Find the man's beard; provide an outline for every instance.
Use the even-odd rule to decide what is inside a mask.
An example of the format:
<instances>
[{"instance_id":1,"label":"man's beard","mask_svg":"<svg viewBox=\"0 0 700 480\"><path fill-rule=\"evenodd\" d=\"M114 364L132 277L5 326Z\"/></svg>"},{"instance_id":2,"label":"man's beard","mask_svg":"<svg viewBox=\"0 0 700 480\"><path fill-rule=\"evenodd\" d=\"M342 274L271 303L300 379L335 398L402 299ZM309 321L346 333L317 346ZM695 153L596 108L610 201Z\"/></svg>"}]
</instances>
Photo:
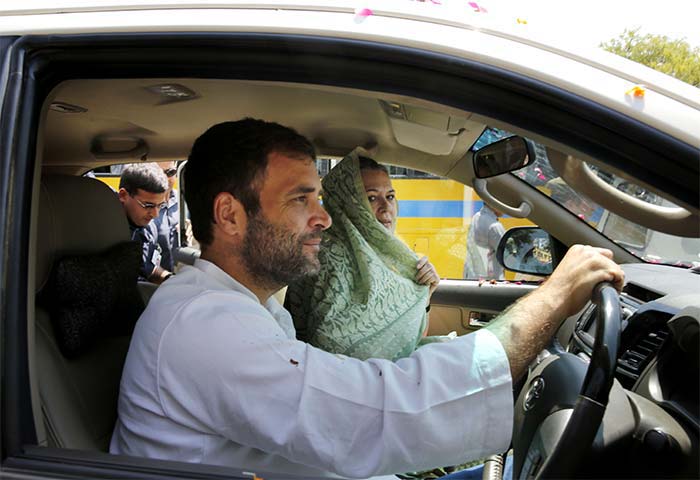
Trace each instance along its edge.
<instances>
[{"instance_id":1,"label":"man's beard","mask_svg":"<svg viewBox=\"0 0 700 480\"><path fill-rule=\"evenodd\" d=\"M289 284L306 276L317 274L320 269L320 263L317 256L305 255L303 249L304 242L321 237L321 230L301 235L295 234L280 226L275 226L264 218L262 213L250 216L246 231L246 235L241 250L242 259L247 270L255 279L257 283L266 288L277 288Z\"/></svg>"}]
</instances>

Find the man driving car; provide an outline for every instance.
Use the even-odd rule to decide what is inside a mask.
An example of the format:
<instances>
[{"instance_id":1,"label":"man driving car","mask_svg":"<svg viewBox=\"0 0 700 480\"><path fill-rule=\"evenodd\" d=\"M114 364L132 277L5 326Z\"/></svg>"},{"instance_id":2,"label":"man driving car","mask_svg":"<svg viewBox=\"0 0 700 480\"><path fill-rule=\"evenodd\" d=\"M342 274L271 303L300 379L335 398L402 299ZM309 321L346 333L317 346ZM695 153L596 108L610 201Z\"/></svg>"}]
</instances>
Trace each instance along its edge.
<instances>
[{"instance_id":1,"label":"man driving car","mask_svg":"<svg viewBox=\"0 0 700 480\"><path fill-rule=\"evenodd\" d=\"M195 141L185 172L186 197L194 233L202 248L201 258L157 289L135 329L123 373L119 402L119 417L111 442L112 453L239 467L249 470L313 476L338 475L357 478L456 464L508 449L512 428L512 385L550 338L562 320L581 309L597 283L608 281L620 288L624 278L610 251L581 245L572 247L550 278L535 291L518 301L487 328L449 342L426 345L398 362L376 359L364 361L329 353L297 340L290 315L271 295L297 278L318 273L322 233L332 222L319 200L320 183L315 166L315 150L307 139L285 126L253 119L216 124Z\"/></svg>"}]
</instances>

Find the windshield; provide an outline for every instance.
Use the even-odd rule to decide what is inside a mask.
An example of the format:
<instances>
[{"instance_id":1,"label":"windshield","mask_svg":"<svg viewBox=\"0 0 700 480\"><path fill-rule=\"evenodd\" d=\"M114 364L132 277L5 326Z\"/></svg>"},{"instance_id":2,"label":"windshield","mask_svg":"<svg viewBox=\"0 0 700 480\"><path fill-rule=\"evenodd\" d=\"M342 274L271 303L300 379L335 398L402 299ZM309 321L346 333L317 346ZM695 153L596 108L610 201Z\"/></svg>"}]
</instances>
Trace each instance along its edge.
<instances>
[{"instance_id":1,"label":"windshield","mask_svg":"<svg viewBox=\"0 0 700 480\"><path fill-rule=\"evenodd\" d=\"M536 160L526 167L514 172L515 175L555 201L574 215L602 233L623 248L646 262L683 266L700 266L700 239L670 235L637 224L607 210L571 187L561 178L550 164L547 154L547 149L542 145L535 143ZM667 207L676 207L676 205L629 181L592 165L587 165L605 182L630 195L651 204ZM501 130L487 129L475 145L475 149L504 137L512 135Z\"/></svg>"}]
</instances>

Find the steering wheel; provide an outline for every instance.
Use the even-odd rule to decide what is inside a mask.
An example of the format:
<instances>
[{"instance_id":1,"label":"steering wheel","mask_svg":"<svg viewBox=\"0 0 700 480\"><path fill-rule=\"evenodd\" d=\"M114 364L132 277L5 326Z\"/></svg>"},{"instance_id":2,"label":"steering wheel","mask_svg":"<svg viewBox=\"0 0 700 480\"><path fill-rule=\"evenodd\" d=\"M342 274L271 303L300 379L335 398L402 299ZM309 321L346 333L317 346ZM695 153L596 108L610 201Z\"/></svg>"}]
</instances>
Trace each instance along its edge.
<instances>
[{"instance_id":1,"label":"steering wheel","mask_svg":"<svg viewBox=\"0 0 700 480\"><path fill-rule=\"evenodd\" d=\"M515 405L513 445L514 453L513 478L571 478L575 474L577 466L586 454L600 427L613 383L621 328L619 296L615 288L607 282L595 286L592 301L597 309L595 339L590 364L576 355L564 351L556 341L541 353L530 368L530 373Z\"/></svg>"}]
</instances>

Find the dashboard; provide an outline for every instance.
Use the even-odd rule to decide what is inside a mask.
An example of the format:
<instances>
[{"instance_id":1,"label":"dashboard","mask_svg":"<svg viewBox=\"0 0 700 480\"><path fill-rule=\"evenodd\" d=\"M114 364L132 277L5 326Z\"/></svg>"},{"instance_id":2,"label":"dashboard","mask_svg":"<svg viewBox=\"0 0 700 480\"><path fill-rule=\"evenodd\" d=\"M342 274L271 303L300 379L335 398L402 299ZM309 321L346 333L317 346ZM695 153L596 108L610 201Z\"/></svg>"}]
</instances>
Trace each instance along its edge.
<instances>
[{"instance_id":1,"label":"dashboard","mask_svg":"<svg viewBox=\"0 0 700 480\"><path fill-rule=\"evenodd\" d=\"M626 284L620 296L622 323L616 370L616 379L625 395L621 397L632 406L633 415L628 418L617 418L606 412L615 428L629 430L631 439L627 449L628 460L646 466L635 473L647 472L649 478L698 478L698 440L700 427L700 269L686 269L655 264L632 264L622 266L626 276ZM590 303L580 314L568 320L559 331L557 339L565 350L588 362L592 349L596 323L596 306Z\"/></svg>"}]
</instances>

